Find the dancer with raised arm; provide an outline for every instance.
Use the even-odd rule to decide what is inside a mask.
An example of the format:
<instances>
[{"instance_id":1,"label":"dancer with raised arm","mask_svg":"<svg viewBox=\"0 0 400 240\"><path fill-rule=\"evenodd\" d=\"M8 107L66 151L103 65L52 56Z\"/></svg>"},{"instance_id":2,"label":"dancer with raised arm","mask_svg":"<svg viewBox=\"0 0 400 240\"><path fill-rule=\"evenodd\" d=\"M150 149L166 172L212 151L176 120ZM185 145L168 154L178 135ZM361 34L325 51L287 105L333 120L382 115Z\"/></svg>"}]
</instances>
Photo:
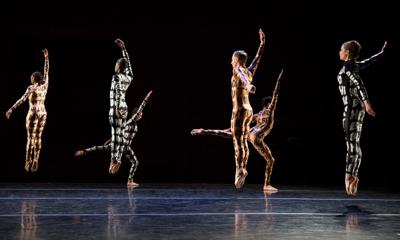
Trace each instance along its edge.
<instances>
[{"instance_id":1,"label":"dancer with raised arm","mask_svg":"<svg viewBox=\"0 0 400 240\"><path fill-rule=\"evenodd\" d=\"M235 51L232 56L231 64L233 69L233 73L231 79L231 86L232 104L233 106L231 118L231 130L233 138L233 142L235 153L235 161L236 167L234 185L235 183L236 188L241 188L244 184L247 173L246 167L249 154L249 150L247 142L247 138L248 138L253 111L249 101L249 93L255 93L255 88L252 84L253 77L259 63L265 44L265 35L261 29L259 29L260 44L256 55L249 67L246 67L246 62L248 57L246 52L242 50Z\"/></svg>"},{"instance_id":2,"label":"dancer with raised arm","mask_svg":"<svg viewBox=\"0 0 400 240\"><path fill-rule=\"evenodd\" d=\"M378 59L378 57L382 55L386 46L386 41L384 44L380 52L365 60L358 62L357 60L361 49L361 45L357 41L354 40L343 43L339 52L340 60L344 61L343 66L339 72L337 78L339 85L339 89L342 99L344 105L343 118L342 122L345 135L345 139L347 148L346 159L345 187L347 194L355 196L357 193L359 179L358 174L362 156L360 142L363 120L366 111L370 116L375 116L375 112L372 107L369 100L365 86L359 74L359 71Z\"/></svg>"},{"instance_id":3,"label":"dancer with raised arm","mask_svg":"<svg viewBox=\"0 0 400 240\"><path fill-rule=\"evenodd\" d=\"M128 107L126 103L126 92L131 83L133 79L133 73L128 53L125 47L125 43L120 39L116 39L115 43L121 48L123 57L118 59L115 66L115 73L112 78L110 92L110 102L109 119L111 127L111 160L109 170L109 174L115 174L118 170L121 163L121 158L126 144L124 141L124 131L126 123L128 112Z\"/></svg>"},{"instance_id":4,"label":"dancer with raised arm","mask_svg":"<svg viewBox=\"0 0 400 240\"><path fill-rule=\"evenodd\" d=\"M138 165L138 161L134 152L131 147L132 141L136 134L138 130L137 124L141 119L143 115L143 110L150 98L152 91L150 91L142 102L140 106L134 109L131 116L127 121L125 126L123 139L125 143L123 156L128 159L131 163L128 179L127 185L130 186L135 187L139 185L133 181L133 177ZM92 152L99 151L111 151L111 139L109 139L103 145L91 147L83 150L79 150L75 152L75 156L82 156ZM119 169L111 169L116 173ZM119 167L120 165L114 165L114 167Z\"/></svg>"},{"instance_id":5,"label":"dancer with raised arm","mask_svg":"<svg viewBox=\"0 0 400 240\"><path fill-rule=\"evenodd\" d=\"M281 78L283 73L283 69L278 77L273 93L272 97L264 97L262 103L263 109L256 114L253 115L252 123L255 123L255 126L251 127L248 139L260 155L265 159L266 163L265 173L265 177L263 189L266 192L276 192L279 190L271 185L271 179L272 171L275 160L268 146L264 141L265 137L270 133L274 125L275 112L277 104L280 88ZM227 138L232 138L232 134L230 129L221 130L203 129L193 129L191 133L193 136L200 135L210 135L222 137Z\"/></svg>"},{"instance_id":6,"label":"dancer with raised arm","mask_svg":"<svg viewBox=\"0 0 400 240\"><path fill-rule=\"evenodd\" d=\"M28 99L29 103L29 109L26 118L27 141L26 146L25 171L37 172L39 157L42 145L42 134L46 123L47 113L45 106L45 102L48 88L49 72L49 54L47 49L43 49L44 61L44 67L43 74L38 71L33 72L30 78L31 84L23 95L6 113L6 118L9 119L14 110L22 104Z\"/></svg>"}]
</instances>

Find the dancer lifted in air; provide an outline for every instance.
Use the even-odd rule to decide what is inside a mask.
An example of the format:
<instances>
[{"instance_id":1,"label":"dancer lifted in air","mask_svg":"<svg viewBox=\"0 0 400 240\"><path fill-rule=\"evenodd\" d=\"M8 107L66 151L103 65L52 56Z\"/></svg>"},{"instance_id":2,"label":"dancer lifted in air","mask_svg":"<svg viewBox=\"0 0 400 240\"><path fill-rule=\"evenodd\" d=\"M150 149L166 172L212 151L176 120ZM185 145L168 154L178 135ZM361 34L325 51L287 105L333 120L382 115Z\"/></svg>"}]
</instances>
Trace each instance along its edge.
<instances>
[{"instance_id":1,"label":"dancer lifted in air","mask_svg":"<svg viewBox=\"0 0 400 240\"><path fill-rule=\"evenodd\" d=\"M26 118L27 141L26 146L25 171L37 172L39 157L42 145L42 135L44 127L46 123L47 113L45 106L45 102L48 88L49 72L49 54L47 49L43 49L44 61L44 67L43 74L38 71L33 72L30 77L31 83L24 94L6 113L7 120L9 119L14 110L28 99L29 103L29 109Z\"/></svg>"},{"instance_id":2,"label":"dancer lifted in air","mask_svg":"<svg viewBox=\"0 0 400 240\"><path fill-rule=\"evenodd\" d=\"M271 179L272 171L275 160L269 148L265 142L264 143L264 138L270 133L272 129L274 124L274 120L275 110L277 106L278 96L279 95L281 78L284 70L282 70L276 82L272 97L264 97L262 101L263 109L256 114L254 114L251 122L255 124L250 130L248 139L260 155L264 158L266 162L265 175L265 179L263 189L266 192L275 192L279 190L271 185ZM193 129L191 133L193 136L200 135L211 135L223 137L232 139L232 134L231 129L220 130L204 129Z\"/></svg>"},{"instance_id":3,"label":"dancer lifted in air","mask_svg":"<svg viewBox=\"0 0 400 240\"><path fill-rule=\"evenodd\" d=\"M131 117L127 120L124 131L124 137L123 135L125 145L123 154L131 163L131 167L129 173L127 185L134 187L140 185L132 181L133 177L138 165L138 161L133 150L132 151L131 145L132 141L136 134L138 130L137 123L142 118L143 114L143 110L151 95L153 91L150 91L145 98L139 107L133 110ZM104 145L96 146L88 148L83 150L79 150L75 152L75 156L80 156L85 155L92 152L99 151L111 151L111 139L109 139ZM117 173L118 170L119 169L110 169ZM120 164L113 166L119 168Z\"/></svg>"}]
</instances>

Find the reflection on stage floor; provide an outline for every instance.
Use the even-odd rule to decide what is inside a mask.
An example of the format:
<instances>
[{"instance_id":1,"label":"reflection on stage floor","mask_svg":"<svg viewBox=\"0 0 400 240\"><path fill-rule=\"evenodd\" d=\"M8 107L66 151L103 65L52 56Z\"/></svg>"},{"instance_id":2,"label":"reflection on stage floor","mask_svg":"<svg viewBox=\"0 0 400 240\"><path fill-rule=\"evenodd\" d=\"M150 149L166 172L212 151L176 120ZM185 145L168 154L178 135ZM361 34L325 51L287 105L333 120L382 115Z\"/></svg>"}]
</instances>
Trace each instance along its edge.
<instances>
[{"instance_id":1,"label":"reflection on stage floor","mask_svg":"<svg viewBox=\"0 0 400 240\"><path fill-rule=\"evenodd\" d=\"M375 191L360 191L357 197L348 197L343 190L316 188L290 188L280 187L279 193L267 194L262 191L262 186L247 184L240 190L236 190L233 185L201 184L143 184L137 188L128 188L122 185L112 184L75 184L1 184L0 189L0 233L2 239L185 239L364 239L400 239L400 194Z\"/></svg>"}]
</instances>

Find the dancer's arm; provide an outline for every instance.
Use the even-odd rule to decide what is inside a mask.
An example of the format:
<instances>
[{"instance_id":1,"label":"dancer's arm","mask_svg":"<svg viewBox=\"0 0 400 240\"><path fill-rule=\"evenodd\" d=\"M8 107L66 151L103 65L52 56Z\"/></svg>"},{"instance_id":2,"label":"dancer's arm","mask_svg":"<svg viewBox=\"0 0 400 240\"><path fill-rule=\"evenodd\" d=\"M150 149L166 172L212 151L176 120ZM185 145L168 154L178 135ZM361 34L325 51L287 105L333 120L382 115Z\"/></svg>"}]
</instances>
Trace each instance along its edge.
<instances>
[{"instance_id":1,"label":"dancer's arm","mask_svg":"<svg viewBox=\"0 0 400 240\"><path fill-rule=\"evenodd\" d=\"M270 106L269 106L271 114L271 117L274 118L274 114L277 104L280 88L282 73L283 75L283 68L280 73L276 82L275 88L274 89L272 98Z\"/></svg>"},{"instance_id":2,"label":"dancer's arm","mask_svg":"<svg viewBox=\"0 0 400 240\"><path fill-rule=\"evenodd\" d=\"M373 116L375 116L375 112L372 107L368 99L368 97L367 92L362 80L358 75L354 74L353 75L352 69L351 69L348 67L346 67L345 72L346 74L349 78L352 84L356 86L358 93L358 94L363 102L364 102L366 112L370 115Z\"/></svg>"},{"instance_id":3,"label":"dancer's arm","mask_svg":"<svg viewBox=\"0 0 400 240\"><path fill-rule=\"evenodd\" d=\"M359 65L360 69L363 69L369 66L373 63L374 63L383 56L383 54L387 44L387 41L385 41L383 46L380 52L374 55L369 58L368 58L356 63Z\"/></svg>"},{"instance_id":4,"label":"dancer's arm","mask_svg":"<svg viewBox=\"0 0 400 240\"><path fill-rule=\"evenodd\" d=\"M133 113L131 117L127 122L127 124L131 123L136 117L139 113L141 113L149 100L152 93L152 89L151 92L150 90L144 99L141 104L138 108L135 113Z\"/></svg>"},{"instance_id":5,"label":"dancer's arm","mask_svg":"<svg viewBox=\"0 0 400 240\"><path fill-rule=\"evenodd\" d=\"M243 73L240 68L234 68L234 72L238 75L240 80L245 86L245 87L249 92L254 94L256 90L256 87L253 85L251 83Z\"/></svg>"},{"instance_id":6,"label":"dancer's arm","mask_svg":"<svg viewBox=\"0 0 400 240\"><path fill-rule=\"evenodd\" d=\"M49 54L47 49L46 47L43 51L44 56L45 60L44 64L43 77L45 81L45 84L48 84L49 76Z\"/></svg>"},{"instance_id":7,"label":"dancer's arm","mask_svg":"<svg viewBox=\"0 0 400 240\"><path fill-rule=\"evenodd\" d=\"M260 44L257 52L255 57L251 63L248 68L249 71L254 75L255 72L259 64L262 54L264 50L265 42L265 35L261 28L259 30Z\"/></svg>"},{"instance_id":8,"label":"dancer's arm","mask_svg":"<svg viewBox=\"0 0 400 240\"><path fill-rule=\"evenodd\" d=\"M121 48L123 57L127 60L128 66L128 74L132 77L133 77L133 73L131 64L128 52L126 49L124 42L120 39L116 39L115 42L120 48Z\"/></svg>"},{"instance_id":9,"label":"dancer's arm","mask_svg":"<svg viewBox=\"0 0 400 240\"><path fill-rule=\"evenodd\" d=\"M364 100L365 109L367 113L371 116L375 117L376 115L376 114L373 108L368 99Z\"/></svg>"},{"instance_id":10,"label":"dancer's arm","mask_svg":"<svg viewBox=\"0 0 400 240\"><path fill-rule=\"evenodd\" d=\"M28 97L29 97L32 92L34 88L34 85L30 85L27 89L26 91L20 99L15 102L15 103L6 113L6 118L9 119L13 111L23 103L25 102Z\"/></svg>"}]
</instances>

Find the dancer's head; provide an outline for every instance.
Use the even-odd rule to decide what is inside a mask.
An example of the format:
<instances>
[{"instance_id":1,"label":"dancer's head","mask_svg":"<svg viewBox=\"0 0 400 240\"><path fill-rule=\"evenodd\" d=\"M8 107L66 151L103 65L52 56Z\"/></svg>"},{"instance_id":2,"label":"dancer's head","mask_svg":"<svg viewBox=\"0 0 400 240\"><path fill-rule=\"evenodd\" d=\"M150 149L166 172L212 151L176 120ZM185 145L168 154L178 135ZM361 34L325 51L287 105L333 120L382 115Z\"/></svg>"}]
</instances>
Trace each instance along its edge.
<instances>
[{"instance_id":1,"label":"dancer's head","mask_svg":"<svg viewBox=\"0 0 400 240\"><path fill-rule=\"evenodd\" d=\"M265 96L267 97L263 97L261 103L262 103L262 107L265 108L267 108L271 102L272 98L271 96Z\"/></svg>"},{"instance_id":2,"label":"dancer's head","mask_svg":"<svg viewBox=\"0 0 400 240\"><path fill-rule=\"evenodd\" d=\"M32 73L31 76L31 83L34 84L43 84L45 81L41 72L37 71L36 71Z\"/></svg>"},{"instance_id":3,"label":"dancer's head","mask_svg":"<svg viewBox=\"0 0 400 240\"><path fill-rule=\"evenodd\" d=\"M361 49L361 45L356 40L352 40L350 41L344 42L341 47L339 54L340 58L340 60L346 61L355 60L359 57L359 54Z\"/></svg>"},{"instance_id":4,"label":"dancer's head","mask_svg":"<svg viewBox=\"0 0 400 240\"><path fill-rule=\"evenodd\" d=\"M115 67L115 73L121 73L125 72L125 71L128 67L128 63L127 59L123 58L121 58L117 60Z\"/></svg>"},{"instance_id":5,"label":"dancer's head","mask_svg":"<svg viewBox=\"0 0 400 240\"><path fill-rule=\"evenodd\" d=\"M246 52L242 50L238 50L233 53L232 58L231 64L233 68L235 68L241 66L246 66L247 59L248 57Z\"/></svg>"}]
</instances>

